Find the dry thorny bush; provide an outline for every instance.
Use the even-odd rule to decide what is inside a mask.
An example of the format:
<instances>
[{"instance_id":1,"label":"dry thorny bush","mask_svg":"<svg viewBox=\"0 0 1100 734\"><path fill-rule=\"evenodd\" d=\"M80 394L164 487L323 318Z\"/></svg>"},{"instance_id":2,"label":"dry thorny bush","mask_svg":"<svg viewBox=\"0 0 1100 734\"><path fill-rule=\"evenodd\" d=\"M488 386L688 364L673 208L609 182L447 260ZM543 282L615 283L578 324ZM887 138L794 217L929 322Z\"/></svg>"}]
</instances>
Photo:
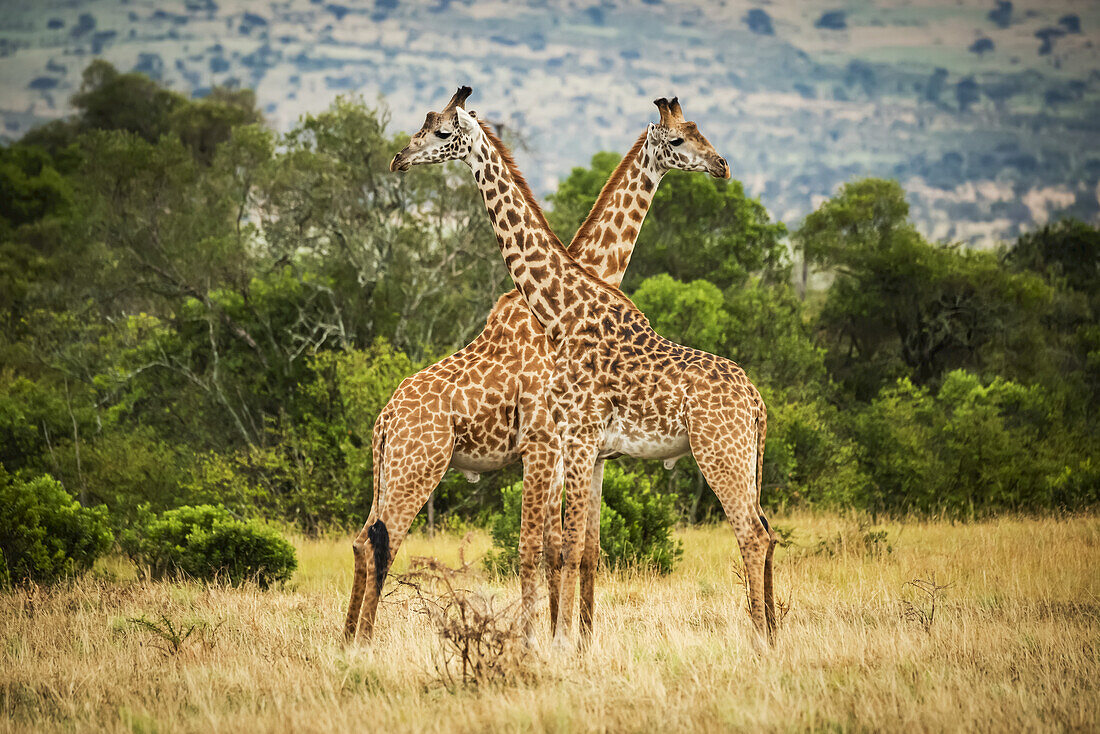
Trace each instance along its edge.
<instances>
[{"instance_id":1,"label":"dry thorny bush","mask_svg":"<svg viewBox=\"0 0 1100 734\"><path fill-rule=\"evenodd\" d=\"M459 566L451 567L432 557L415 557L410 560L408 571L396 577L399 584L412 590L420 611L427 616L439 634L441 645L436 661L437 672L445 686L452 689L459 685L468 686L509 683L532 678L531 653L524 635L520 601L514 601L500 608L494 607L495 597L487 592L470 589L475 578L470 563L465 560L465 540L459 552Z\"/></svg>"},{"instance_id":2,"label":"dry thorny bush","mask_svg":"<svg viewBox=\"0 0 1100 734\"><path fill-rule=\"evenodd\" d=\"M167 658L181 653L189 641L193 641L207 652L213 649L216 643L216 636L225 619L212 625L204 621L194 621L189 625L185 622L175 622L166 614L161 612L156 619L149 619L146 615L128 618L128 622L138 629L151 635L152 639L151 645L162 652Z\"/></svg>"},{"instance_id":3,"label":"dry thorny bush","mask_svg":"<svg viewBox=\"0 0 1100 734\"><path fill-rule=\"evenodd\" d=\"M745 595L745 611L751 613L751 596L747 571L743 559L738 558L733 561L733 572L737 577ZM776 597L774 600L775 622L776 629L781 626L791 609L793 597L793 591L789 589L786 598Z\"/></svg>"},{"instance_id":4,"label":"dry thorny bush","mask_svg":"<svg viewBox=\"0 0 1100 734\"><path fill-rule=\"evenodd\" d=\"M919 595L916 600L904 599L901 601L904 618L920 625L926 632L930 631L935 619L936 611L943 591L949 588L951 584L937 584L934 572L929 579L916 578L906 582L906 586L916 589Z\"/></svg>"}]
</instances>

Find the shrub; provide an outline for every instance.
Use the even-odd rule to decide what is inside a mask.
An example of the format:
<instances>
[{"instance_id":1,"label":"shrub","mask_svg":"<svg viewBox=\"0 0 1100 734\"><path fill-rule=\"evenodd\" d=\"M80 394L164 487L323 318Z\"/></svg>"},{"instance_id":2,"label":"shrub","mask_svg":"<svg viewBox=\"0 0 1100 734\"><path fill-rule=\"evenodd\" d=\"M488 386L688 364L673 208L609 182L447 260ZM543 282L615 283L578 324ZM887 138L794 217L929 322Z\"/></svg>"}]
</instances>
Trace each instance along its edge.
<instances>
[{"instance_id":1,"label":"shrub","mask_svg":"<svg viewBox=\"0 0 1100 734\"><path fill-rule=\"evenodd\" d=\"M837 431L841 421L837 410L822 400L792 401L769 399L768 430L765 448L765 464L764 489L760 500L770 509L808 504L845 508L866 506L869 480L859 464L856 446Z\"/></svg>"},{"instance_id":2,"label":"shrub","mask_svg":"<svg viewBox=\"0 0 1100 734\"><path fill-rule=\"evenodd\" d=\"M671 536L676 520L673 497L655 490L649 476L633 473L628 473L615 464L606 464L601 515L601 551L605 561L612 567L631 567L652 569L664 574L670 573L682 554L682 543Z\"/></svg>"},{"instance_id":3,"label":"shrub","mask_svg":"<svg viewBox=\"0 0 1100 734\"><path fill-rule=\"evenodd\" d=\"M139 534L128 536L123 546L133 558L148 565L154 576L183 575L203 580L224 579L235 585L253 579L262 587L288 580L298 565L294 549L278 532L255 521L244 521L234 518L225 508L206 505L182 507L167 511L149 520Z\"/></svg>"},{"instance_id":4,"label":"shrub","mask_svg":"<svg viewBox=\"0 0 1100 734\"><path fill-rule=\"evenodd\" d=\"M0 526L0 585L7 586L29 582L52 583L66 576L86 571L112 545L113 537L109 529L105 507L87 508L81 505L52 477L44 474L28 481L18 477L11 477L0 465L0 503L5 517Z\"/></svg>"},{"instance_id":5,"label":"shrub","mask_svg":"<svg viewBox=\"0 0 1100 734\"><path fill-rule=\"evenodd\" d=\"M1081 461L1081 445L1063 429L1058 408L1040 386L1024 386L998 377L986 384L976 376L962 370L949 373L936 394L905 379L882 391L869 408L859 416L855 424L865 470L872 480L871 509L895 512L944 512L952 516L971 516L999 510L1026 510L1053 509L1066 499L1076 504L1087 499L1088 493L1076 488L1066 492L1078 480L1088 483L1091 464Z\"/></svg>"},{"instance_id":6,"label":"shrub","mask_svg":"<svg viewBox=\"0 0 1100 734\"><path fill-rule=\"evenodd\" d=\"M600 521L600 547L604 563L614 568L626 567L655 570L660 573L669 573L682 554L682 543L671 536L676 520L673 496L654 491L650 477L626 472L616 464L608 463L605 471ZM493 516L490 527L494 547L486 557L486 567L497 572L514 572L518 567L518 551L521 508L522 482L517 482L503 489L503 511Z\"/></svg>"}]
</instances>

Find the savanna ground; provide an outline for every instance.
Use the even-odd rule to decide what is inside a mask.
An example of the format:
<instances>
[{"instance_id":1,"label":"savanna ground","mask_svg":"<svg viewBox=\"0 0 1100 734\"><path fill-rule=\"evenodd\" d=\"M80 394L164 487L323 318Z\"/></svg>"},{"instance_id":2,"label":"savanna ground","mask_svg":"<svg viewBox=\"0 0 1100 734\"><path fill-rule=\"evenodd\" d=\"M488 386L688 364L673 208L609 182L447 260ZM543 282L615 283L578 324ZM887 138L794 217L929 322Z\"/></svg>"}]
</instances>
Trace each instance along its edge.
<instances>
[{"instance_id":1,"label":"savanna ground","mask_svg":"<svg viewBox=\"0 0 1100 734\"><path fill-rule=\"evenodd\" d=\"M588 655L552 656L543 611L541 650L525 681L479 687L444 687L437 676L439 637L402 588L387 598L373 645L346 647L339 637L351 575L350 539L296 540L301 567L289 587L270 591L145 581L120 559L103 562L92 576L54 590L24 590L0 595L0 729L16 731L83 730L130 731L563 731L802 730L1098 730L1100 724L1100 518L1090 515L1055 520L1010 518L967 524L916 521L861 528L850 518L802 514L774 519L795 541L777 552L777 590L789 605L778 646L761 657L754 653L733 536L726 526L682 530L685 556L671 576L601 572L597 594L597 634ZM460 536L411 537L398 557L398 572L417 554L457 562ZM162 614L175 625L199 625L174 653L164 639L131 620L157 621ZM943 588L930 624L930 598L907 581L934 578ZM505 602L518 595L518 583L481 580ZM465 554L475 558L488 547L488 536L474 533Z\"/></svg>"}]
</instances>

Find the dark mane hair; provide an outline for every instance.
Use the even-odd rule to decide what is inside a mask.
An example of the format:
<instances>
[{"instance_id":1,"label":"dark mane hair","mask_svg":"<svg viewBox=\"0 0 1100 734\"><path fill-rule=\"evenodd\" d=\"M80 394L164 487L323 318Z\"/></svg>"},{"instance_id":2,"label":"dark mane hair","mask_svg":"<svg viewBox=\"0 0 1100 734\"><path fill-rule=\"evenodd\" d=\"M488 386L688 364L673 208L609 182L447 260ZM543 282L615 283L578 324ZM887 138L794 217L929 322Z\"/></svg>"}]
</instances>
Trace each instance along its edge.
<instances>
[{"instance_id":1,"label":"dark mane hair","mask_svg":"<svg viewBox=\"0 0 1100 734\"><path fill-rule=\"evenodd\" d=\"M580 243L590 236L602 212L609 206L612 195L626 174L630 166L637 158L645 142L648 133L648 129L640 135L631 148L622 159L605 184L592 208L583 223L574 236L568 248L570 254L575 255Z\"/></svg>"},{"instance_id":2,"label":"dark mane hair","mask_svg":"<svg viewBox=\"0 0 1100 734\"><path fill-rule=\"evenodd\" d=\"M560 246L564 247L546 220L544 214L528 184L518 168L510 151L500 138L493 132L489 125L481 120L477 120L487 138L495 148L509 170L515 184L538 220L539 225L545 229Z\"/></svg>"}]
</instances>

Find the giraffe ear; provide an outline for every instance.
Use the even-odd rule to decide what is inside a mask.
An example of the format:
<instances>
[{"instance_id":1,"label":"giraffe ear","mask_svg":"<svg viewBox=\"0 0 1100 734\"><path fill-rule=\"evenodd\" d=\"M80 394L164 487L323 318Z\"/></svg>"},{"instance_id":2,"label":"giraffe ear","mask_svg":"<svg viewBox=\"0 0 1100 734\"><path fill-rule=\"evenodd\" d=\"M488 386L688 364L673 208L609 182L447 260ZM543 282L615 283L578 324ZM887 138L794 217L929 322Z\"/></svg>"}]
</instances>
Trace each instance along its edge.
<instances>
[{"instance_id":1,"label":"giraffe ear","mask_svg":"<svg viewBox=\"0 0 1100 734\"><path fill-rule=\"evenodd\" d=\"M473 116L460 107L456 107L454 111L456 116L455 118L458 128L467 134L471 133L477 126L477 122Z\"/></svg>"}]
</instances>

